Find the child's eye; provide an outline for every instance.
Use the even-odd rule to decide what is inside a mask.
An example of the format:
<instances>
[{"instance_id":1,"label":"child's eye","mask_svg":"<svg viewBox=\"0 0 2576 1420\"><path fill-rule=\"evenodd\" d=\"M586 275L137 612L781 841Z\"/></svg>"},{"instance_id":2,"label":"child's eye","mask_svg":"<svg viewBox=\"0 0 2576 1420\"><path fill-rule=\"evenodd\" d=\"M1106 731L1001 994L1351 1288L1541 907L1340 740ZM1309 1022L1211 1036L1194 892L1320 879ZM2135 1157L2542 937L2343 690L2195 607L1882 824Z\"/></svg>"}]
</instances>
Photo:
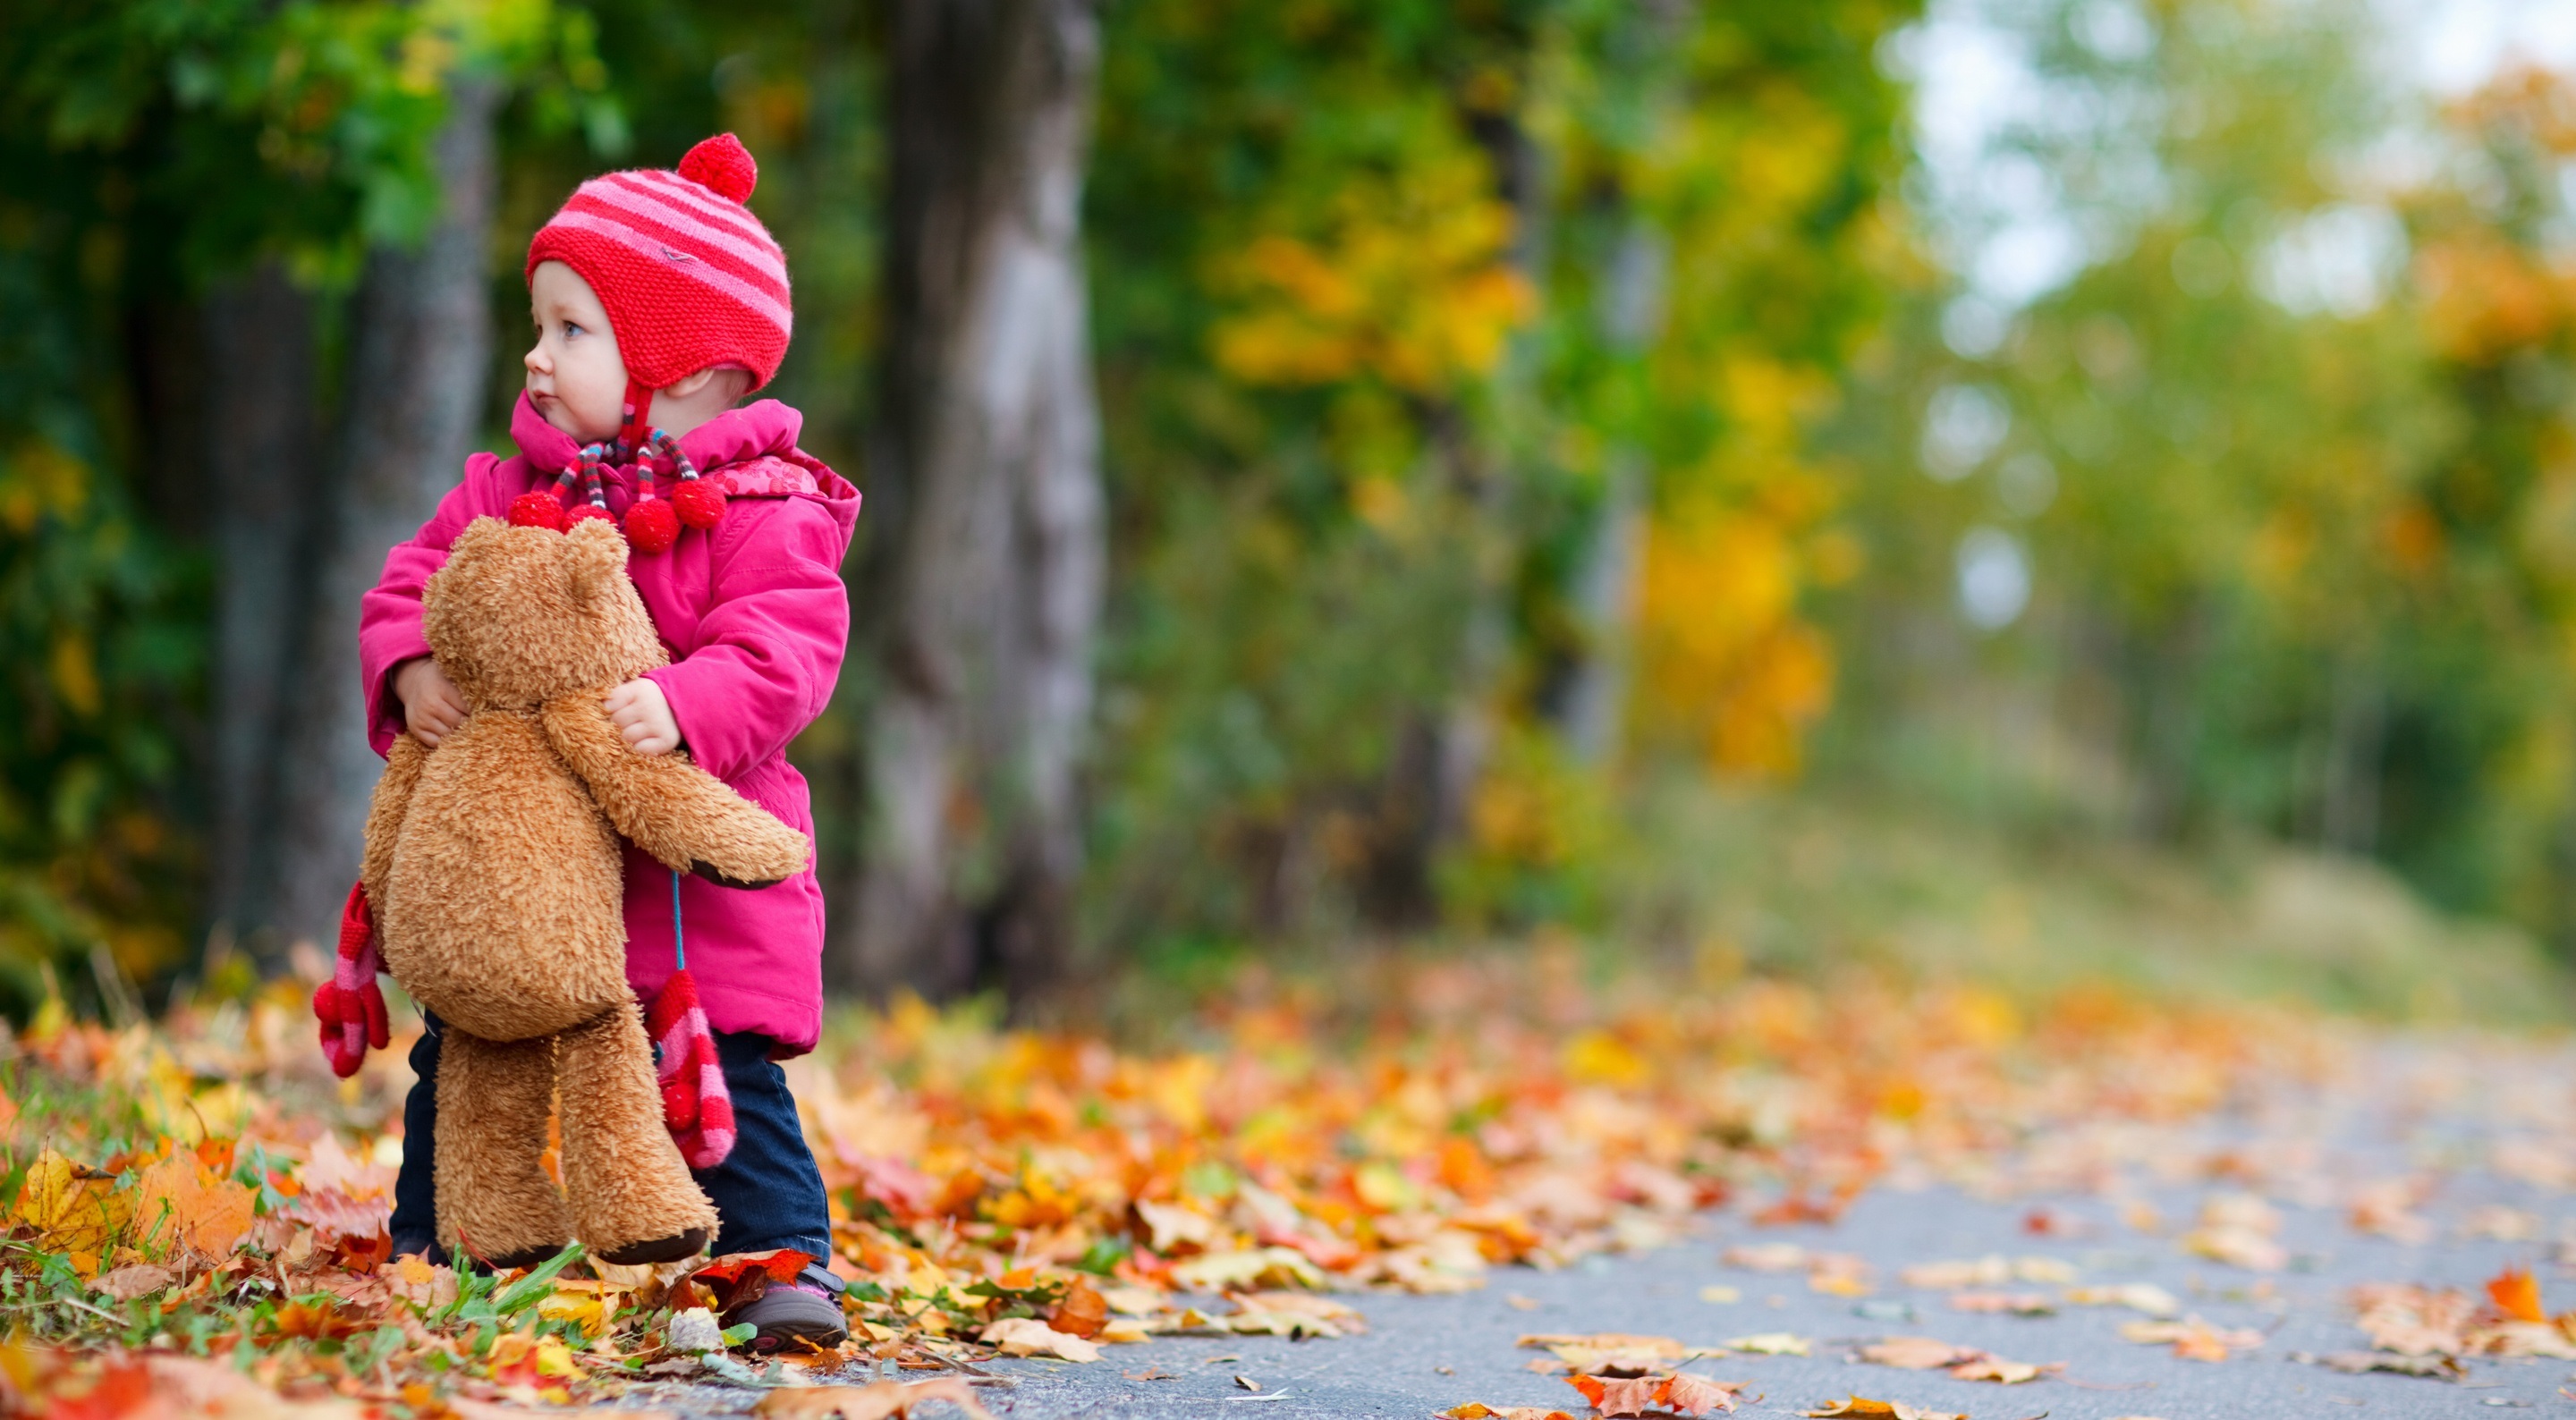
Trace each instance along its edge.
<instances>
[{"instance_id":1,"label":"child's eye","mask_svg":"<svg viewBox=\"0 0 2576 1420\"><path fill-rule=\"evenodd\" d=\"M578 323L566 322L564 328L566 337L570 338L579 334L584 333L584 329Z\"/></svg>"}]
</instances>

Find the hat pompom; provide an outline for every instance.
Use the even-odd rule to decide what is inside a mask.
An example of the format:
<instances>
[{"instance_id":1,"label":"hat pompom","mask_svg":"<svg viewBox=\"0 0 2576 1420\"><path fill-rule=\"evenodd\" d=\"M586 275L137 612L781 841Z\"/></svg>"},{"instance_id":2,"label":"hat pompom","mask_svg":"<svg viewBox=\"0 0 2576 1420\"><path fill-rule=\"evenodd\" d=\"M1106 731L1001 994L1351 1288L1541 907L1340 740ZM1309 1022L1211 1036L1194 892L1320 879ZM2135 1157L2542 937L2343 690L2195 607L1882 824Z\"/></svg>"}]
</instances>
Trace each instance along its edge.
<instances>
[{"instance_id":1,"label":"hat pompom","mask_svg":"<svg viewBox=\"0 0 2576 1420\"><path fill-rule=\"evenodd\" d=\"M725 133L699 142L682 158L677 170L680 176L708 188L736 204L745 204L756 188L758 171L756 162L734 135Z\"/></svg>"},{"instance_id":2,"label":"hat pompom","mask_svg":"<svg viewBox=\"0 0 2576 1420\"><path fill-rule=\"evenodd\" d=\"M617 525L614 516L604 508L586 502L573 504L565 513L563 530L569 533L579 526L582 522L595 520L609 522L613 528Z\"/></svg>"}]
</instances>

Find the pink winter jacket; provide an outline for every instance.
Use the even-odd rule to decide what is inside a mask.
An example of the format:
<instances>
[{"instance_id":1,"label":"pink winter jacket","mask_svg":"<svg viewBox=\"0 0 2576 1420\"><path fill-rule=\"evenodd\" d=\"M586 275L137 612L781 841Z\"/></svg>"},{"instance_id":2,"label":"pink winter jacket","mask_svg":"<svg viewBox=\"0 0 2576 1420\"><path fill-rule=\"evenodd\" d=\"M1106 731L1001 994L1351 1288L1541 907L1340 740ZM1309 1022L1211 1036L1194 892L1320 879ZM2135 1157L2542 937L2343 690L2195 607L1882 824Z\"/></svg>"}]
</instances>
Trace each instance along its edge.
<instances>
[{"instance_id":1,"label":"pink winter jacket","mask_svg":"<svg viewBox=\"0 0 2576 1420\"><path fill-rule=\"evenodd\" d=\"M696 763L810 837L813 825L806 782L784 757L786 744L822 712L835 688L850 618L840 568L862 500L854 486L796 447L802 415L775 400L764 400L719 416L679 441L703 476L723 482L731 496L725 519L712 532L685 531L669 551L631 556L629 570L673 663L654 672ZM780 1056L811 1050L819 1035L824 907L811 867L797 878L760 890L730 889L684 874L677 894L682 941L711 1025L719 1031L754 1031L776 1039ZM547 487L578 452L574 439L545 422L523 395L511 420L519 457L477 453L420 534L390 551L380 583L363 598L359 642L372 745L382 755L405 727L391 677L404 661L430 653L422 631L422 591L463 529L477 516L505 517L515 495ZM675 970L673 874L630 844L625 861L628 982L648 1001ZM621 519L632 498L629 470L612 470L606 483L609 506Z\"/></svg>"}]
</instances>

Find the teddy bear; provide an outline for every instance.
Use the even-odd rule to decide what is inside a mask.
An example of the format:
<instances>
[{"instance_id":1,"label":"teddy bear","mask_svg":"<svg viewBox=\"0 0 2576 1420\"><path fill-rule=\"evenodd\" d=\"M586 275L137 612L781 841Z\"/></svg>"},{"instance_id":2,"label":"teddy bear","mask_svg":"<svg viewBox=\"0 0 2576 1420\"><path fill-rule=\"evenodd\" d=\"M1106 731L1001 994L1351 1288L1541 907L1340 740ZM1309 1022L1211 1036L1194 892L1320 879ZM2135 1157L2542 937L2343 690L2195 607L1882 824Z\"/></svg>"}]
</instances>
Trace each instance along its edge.
<instances>
[{"instance_id":1,"label":"teddy bear","mask_svg":"<svg viewBox=\"0 0 2576 1420\"><path fill-rule=\"evenodd\" d=\"M467 527L424 591L424 633L438 665L460 690L471 713L433 752L407 733L393 743L367 819L361 881L387 971L443 1024L433 1182L441 1240L451 1253L502 1267L531 1266L578 1236L594 1254L617 1264L676 1261L699 1253L718 1222L669 1133L651 1045L624 972L622 836L665 865L735 887L767 886L804 870L812 854L808 839L677 754L641 756L626 745L601 704L605 692L668 659L626 568L627 546L612 523L587 519L566 532L484 517ZM559 1111L561 1192L543 1169L550 1113Z\"/></svg>"}]
</instances>

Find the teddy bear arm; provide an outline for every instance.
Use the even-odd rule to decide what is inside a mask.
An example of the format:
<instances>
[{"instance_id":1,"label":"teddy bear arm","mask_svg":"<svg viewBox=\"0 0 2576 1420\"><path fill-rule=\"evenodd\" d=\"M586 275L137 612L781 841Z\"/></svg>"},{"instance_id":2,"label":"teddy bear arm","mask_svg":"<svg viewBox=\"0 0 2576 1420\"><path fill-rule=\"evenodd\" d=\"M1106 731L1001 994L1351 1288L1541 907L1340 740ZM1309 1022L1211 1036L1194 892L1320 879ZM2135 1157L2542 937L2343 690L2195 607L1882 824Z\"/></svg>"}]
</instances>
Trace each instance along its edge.
<instances>
[{"instance_id":1,"label":"teddy bear arm","mask_svg":"<svg viewBox=\"0 0 2576 1420\"><path fill-rule=\"evenodd\" d=\"M680 755L644 756L628 748L601 706L599 692L583 692L549 701L542 714L549 740L590 790L615 829L674 871L696 873L728 886L759 887L782 881L804 870L812 858L809 840Z\"/></svg>"},{"instance_id":2,"label":"teddy bear arm","mask_svg":"<svg viewBox=\"0 0 2576 1420\"><path fill-rule=\"evenodd\" d=\"M385 883L401 828L430 750L408 732L398 735L388 749L386 766L373 793L364 832L361 878L370 902L383 903Z\"/></svg>"}]
</instances>

